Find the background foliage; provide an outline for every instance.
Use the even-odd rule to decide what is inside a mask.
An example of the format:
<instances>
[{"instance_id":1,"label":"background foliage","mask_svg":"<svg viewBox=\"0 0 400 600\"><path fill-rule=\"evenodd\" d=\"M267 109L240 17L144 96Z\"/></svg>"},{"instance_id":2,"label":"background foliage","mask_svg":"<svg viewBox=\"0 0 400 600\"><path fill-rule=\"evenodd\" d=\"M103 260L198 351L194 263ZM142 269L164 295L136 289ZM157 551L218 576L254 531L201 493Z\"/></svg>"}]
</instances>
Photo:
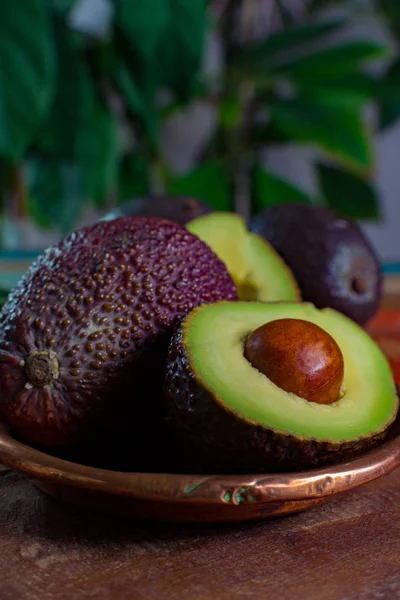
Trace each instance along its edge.
<instances>
[{"instance_id":1,"label":"background foliage","mask_svg":"<svg viewBox=\"0 0 400 600\"><path fill-rule=\"evenodd\" d=\"M27 213L42 227L55 227L64 233L74 228L87 202L103 210L138 195L164 192L192 194L219 209L234 209L244 214L281 201L324 202L355 218L377 218L380 209L373 181L374 169L373 128L366 124L365 109L372 104L377 107L379 128L385 129L400 117L400 12L398 0L376 0L371 8L389 26L396 41L393 48L367 40L337 42L349 23L348 18L334 20L321 17L321 11L328 5L341 5L337 0L311 0L300 17L290 9L290 2L277 1L272 8L278 28L257 31L257 3L241 0L103 0L97 4L110 12L103 28L95 30L76 19L85 0L16 0L0 3L0 186L3 211L11 209L16 218ZM217 123L194 168L178 177L171 168L162 145L161 129L164 122L200 99L217 109ZM315 167L320 190L315 199L265 168L260 159L260 149L273 145L292 143L311 144L319 153ZM210 30L223 40L224 67L218 77L206 75L201 67ZM377 72L367 68L376 60L384 65ZM349 0L343 4L354 6L356 16L360 2Z\"/></svg>"}]
</instances>

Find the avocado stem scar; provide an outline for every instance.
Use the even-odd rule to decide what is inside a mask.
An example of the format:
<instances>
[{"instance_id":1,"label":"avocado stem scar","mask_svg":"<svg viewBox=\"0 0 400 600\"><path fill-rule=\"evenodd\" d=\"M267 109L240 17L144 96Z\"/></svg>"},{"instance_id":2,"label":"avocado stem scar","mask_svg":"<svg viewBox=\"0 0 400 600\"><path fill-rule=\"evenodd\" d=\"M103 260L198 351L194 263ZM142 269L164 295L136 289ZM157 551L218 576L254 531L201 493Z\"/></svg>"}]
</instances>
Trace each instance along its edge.
<instances>
[{"instance_id":1,"label":"avocado stem scar","mask_svg":"<svg viewBox=\"0 0 400 600\"><path fill-rule=\"evenodd\" d=\"M59 377L59 362L56 354L51 351L38 351L40 352L35 352L28 356L25 362L25 372L29 380L25 386L28 390L33 387L43 387L50 384Z\"/></svg>"}]
</instances>

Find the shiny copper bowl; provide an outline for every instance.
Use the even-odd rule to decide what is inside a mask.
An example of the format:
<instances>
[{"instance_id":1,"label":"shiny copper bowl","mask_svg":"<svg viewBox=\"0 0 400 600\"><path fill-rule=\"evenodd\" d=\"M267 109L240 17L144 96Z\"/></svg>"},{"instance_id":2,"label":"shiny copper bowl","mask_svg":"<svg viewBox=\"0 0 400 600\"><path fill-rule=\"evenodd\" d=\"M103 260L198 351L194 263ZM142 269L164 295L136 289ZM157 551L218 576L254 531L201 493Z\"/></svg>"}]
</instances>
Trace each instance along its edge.
<instances>
[{"instance_id":1,"label":"shiny copper bowl","mask_svg":"<svg viewBox=\"0 0 400 600\"><path fill-rule=\"evenodd\" d=\"M276 474L213 476L160 473L128 473L91 467L60 459L32 448L14 439L4 426L0 424L0 461L11 468L24 474L40 489L58 499L73 504L114 513L171 521L239 521L270 518L298 512L320 505L337 495L386 475L400 465L400 419L398 419L387 441L378 448L350 461L326 468L294 473Z\"/></svg>"}]
</instances>

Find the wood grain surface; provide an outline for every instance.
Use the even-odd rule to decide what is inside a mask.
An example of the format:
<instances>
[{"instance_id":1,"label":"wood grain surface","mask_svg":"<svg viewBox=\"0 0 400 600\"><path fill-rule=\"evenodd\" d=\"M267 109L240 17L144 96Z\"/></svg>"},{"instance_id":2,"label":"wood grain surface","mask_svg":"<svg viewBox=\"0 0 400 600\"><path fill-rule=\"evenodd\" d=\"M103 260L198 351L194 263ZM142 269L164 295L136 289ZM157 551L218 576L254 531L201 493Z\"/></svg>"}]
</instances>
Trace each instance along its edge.
<instances>
[{"instance_id":1,"label":"wood grain surface","mask_svg":"<svg viewBox=\"0 0 400 600\"><path fill-rule=\"evenodd\" d=\"M5 469L0 474L0 600L78 600L82 599L111 600L255 600L271 598L282 600L364 600L400 598L400 468L393 474L337 498L329 504L304 513L274 521L236 525L163 525L90 514L55 502L34 488L21 476Z\"/></svg>"}]
</instances>

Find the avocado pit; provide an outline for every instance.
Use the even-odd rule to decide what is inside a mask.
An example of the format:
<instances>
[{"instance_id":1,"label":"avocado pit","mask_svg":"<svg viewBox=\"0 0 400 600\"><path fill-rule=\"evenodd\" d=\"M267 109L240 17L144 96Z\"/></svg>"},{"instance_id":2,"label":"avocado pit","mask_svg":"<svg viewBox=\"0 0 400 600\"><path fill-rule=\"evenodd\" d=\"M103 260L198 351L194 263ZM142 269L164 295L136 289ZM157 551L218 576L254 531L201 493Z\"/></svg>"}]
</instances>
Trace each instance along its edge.
<instances>
[{"instance_id":1,"label":"avocado pit","mask_svg":"<svg viewBox=\"0 0 400 600\"><path fill-rule=\"evenodd\" d=\"M28 385L35 387L43 387L52 383L58 377L59 371L59 363L57 357L54 352L41 351L30 354L25 363L25 372L29 380Z\"/></svg>"},{"instance_id":2,"label":"avocado pit","mask_svg":"<svg viewBox=\"0 0 400 600\"><path fill-rule=\"evenodd\" d=\"M292 393L310 402L321 404L331 404L339 398L344 372L344 362L342 353L338 345L330 334L315 324L301 319L290 319L286 318L271 321L259 327L247 336L244 348L244 356L253 366L267 377L276 385L286 392Z\"/></svg>"}]
</instances>

